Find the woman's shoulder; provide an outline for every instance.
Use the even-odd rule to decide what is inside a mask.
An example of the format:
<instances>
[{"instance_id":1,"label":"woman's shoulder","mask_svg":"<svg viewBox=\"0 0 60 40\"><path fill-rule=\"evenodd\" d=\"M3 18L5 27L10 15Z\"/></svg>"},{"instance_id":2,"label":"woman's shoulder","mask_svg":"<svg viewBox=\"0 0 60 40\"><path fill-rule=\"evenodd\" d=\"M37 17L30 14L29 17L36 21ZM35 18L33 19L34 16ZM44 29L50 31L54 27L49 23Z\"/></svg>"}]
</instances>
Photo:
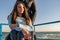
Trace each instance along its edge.
<instances>
[{"instance_id":1,"label":"woman's shoulder","mask_svg":"<svg viewBox=\"0 0 60 40\"><path fill-rule=\"evenodd\" d=\"M7 19L11 19L12 17L12 15L8 15Z\"/></svg>"},{"instance_id":2,"label":"woman's shoulder","mask_svg":"<svg viewBox=\"0 0 60 40\"><path fill-rule=\"evenodd\" d=\"M8 24L11 25L11 23L12 15L8 15L7 20L8 20Z\"/></svg>"}]
</instances>

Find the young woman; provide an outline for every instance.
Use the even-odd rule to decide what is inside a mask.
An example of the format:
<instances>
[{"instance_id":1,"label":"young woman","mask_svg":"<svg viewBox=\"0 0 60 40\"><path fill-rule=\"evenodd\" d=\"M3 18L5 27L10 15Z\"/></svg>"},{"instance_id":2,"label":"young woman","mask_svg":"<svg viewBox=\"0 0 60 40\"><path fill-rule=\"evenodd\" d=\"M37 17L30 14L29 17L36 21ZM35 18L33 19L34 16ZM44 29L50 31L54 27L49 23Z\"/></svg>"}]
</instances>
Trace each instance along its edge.
<instances>
[{"instance_id":1,"label":"young woman","mask_svg":"<svg viewBox=\"0 0 60 40\"><path fill-rule=\"evenodd\" d=\"M15 2L20 1L21 1L25 3L28 13L29 16L32 22L32 26L34 24L36 16L36 0L18 0ZM34 36L34 40L36 40L36 36L37 35L33 34Z\"/></svg>"},{"instance_id":2,"label":"young woman","mask_svg":"<svg viewBox=\"0 0 60 40\"><path fill-rule=\"evenodd\" d=\"M33 30L34 32L32 25L32 23L27 11L24 3L19 1L20 2L16 2L16 3L13 10L11 14L10 15L12 16L8 16L9 25L11 29L10 36L11 40L22 40L24 36L24 39L27 40L33 40L31 36L32 34L33 36Z\"/></svg>"},{"instance_id":3,"label":"young woman","mask_svg":"<svg viewBox=\"0 0 60 40\"><path fill-rule=\"evenodd\" d=\"M17 0L16 2L20 1L24 2L25 5L27 9L28 13L29 16L32 22L32 26L34 24L36 16L36 0ZM34 33L34 39L36 40L36 35Z\"/></svg>"},{"instance_id":4,"label":"young woman","mask_svg":"<svg viewBox=\"0 0 60 40\"><path fill-rule=\"evenodd\" d=\"M31 18L32 23L33 25L35 20L36 14L36 2L35 1L37 0L18 0L15 2L20 1L24 2L28 12L29 17Z\"/></svg>"}]
</instances>

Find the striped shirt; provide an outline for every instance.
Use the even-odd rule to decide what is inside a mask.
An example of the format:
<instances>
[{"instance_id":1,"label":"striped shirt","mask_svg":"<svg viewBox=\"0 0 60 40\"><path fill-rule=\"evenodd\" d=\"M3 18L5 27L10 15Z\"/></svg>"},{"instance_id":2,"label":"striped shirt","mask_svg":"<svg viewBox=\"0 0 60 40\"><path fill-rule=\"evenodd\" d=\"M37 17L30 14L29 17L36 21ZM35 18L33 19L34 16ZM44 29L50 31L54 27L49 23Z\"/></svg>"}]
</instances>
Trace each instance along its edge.
<instances>
[{"instance_id":1,"label":"striped shirt","mask_svg":"<svg viewBox=\"0 0 60 40\"><path fill-rule=\"evenodd\" d=\"M16 27L12 29L13 31L13 29L19 31L23 28L23 29L27 29L29 31L33 31L34 28L33 27L31 22L30 20L30 25L29 26L27 25L26 24L25 18L21 17L17 17L16 21L19 25L19 27L16 26ZM13 16L9 16L8 21L9 25L11 25L11 17Z\"/></svg>"},{"instance_id":2,"label":"striped shirt","mask_svg":"<svg viewBox=\"0 0 60 40\"><path fill-rule=\"evenodd\" d=\"M33 31L33 27L31 22L30 20L30 25L26 25L26 23L25 18L21 17L17 17L16 22L20 25L18 26L22 29L27 29L29 31Z\"/></svg>"}]
</instances>

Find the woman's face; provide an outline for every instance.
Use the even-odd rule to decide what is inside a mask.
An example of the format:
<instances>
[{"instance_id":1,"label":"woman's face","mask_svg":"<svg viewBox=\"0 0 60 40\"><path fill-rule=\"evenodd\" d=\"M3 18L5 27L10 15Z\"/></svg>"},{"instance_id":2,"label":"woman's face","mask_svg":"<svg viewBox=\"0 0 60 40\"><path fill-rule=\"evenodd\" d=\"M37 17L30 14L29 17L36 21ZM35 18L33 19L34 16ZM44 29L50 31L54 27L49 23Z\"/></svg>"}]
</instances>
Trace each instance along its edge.
<instances>
[{"instance_id":1,"label":"woman's face","mask_svg":"<svg viewBox=\"0 0 60 40\"><path fill-rule=\"evenodd\" d=\"M20 2L17 6L17 10L19 14L22 14L24 11L24 5L21 3Z\"/></svg>"}]
</instances>

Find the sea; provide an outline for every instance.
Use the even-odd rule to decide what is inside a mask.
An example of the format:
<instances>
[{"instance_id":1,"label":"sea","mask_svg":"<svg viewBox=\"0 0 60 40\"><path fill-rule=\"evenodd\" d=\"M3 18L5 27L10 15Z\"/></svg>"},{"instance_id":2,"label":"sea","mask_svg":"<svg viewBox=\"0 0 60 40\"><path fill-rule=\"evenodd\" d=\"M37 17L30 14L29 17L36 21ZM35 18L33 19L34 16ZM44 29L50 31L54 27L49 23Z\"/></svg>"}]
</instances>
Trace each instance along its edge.
<instances>
[{"instance_id":1,"label":"sea","mask_svg":"<svg viewBox=\"0 0 60 40\"><path fill-rule=\"evenodd\" d=\"M60 40L60 32L35 32L36 38L36 40ZM6 36L10 33L8 32L2 32L2 40L5 40Z\"/></svg>"}]
</instances>

